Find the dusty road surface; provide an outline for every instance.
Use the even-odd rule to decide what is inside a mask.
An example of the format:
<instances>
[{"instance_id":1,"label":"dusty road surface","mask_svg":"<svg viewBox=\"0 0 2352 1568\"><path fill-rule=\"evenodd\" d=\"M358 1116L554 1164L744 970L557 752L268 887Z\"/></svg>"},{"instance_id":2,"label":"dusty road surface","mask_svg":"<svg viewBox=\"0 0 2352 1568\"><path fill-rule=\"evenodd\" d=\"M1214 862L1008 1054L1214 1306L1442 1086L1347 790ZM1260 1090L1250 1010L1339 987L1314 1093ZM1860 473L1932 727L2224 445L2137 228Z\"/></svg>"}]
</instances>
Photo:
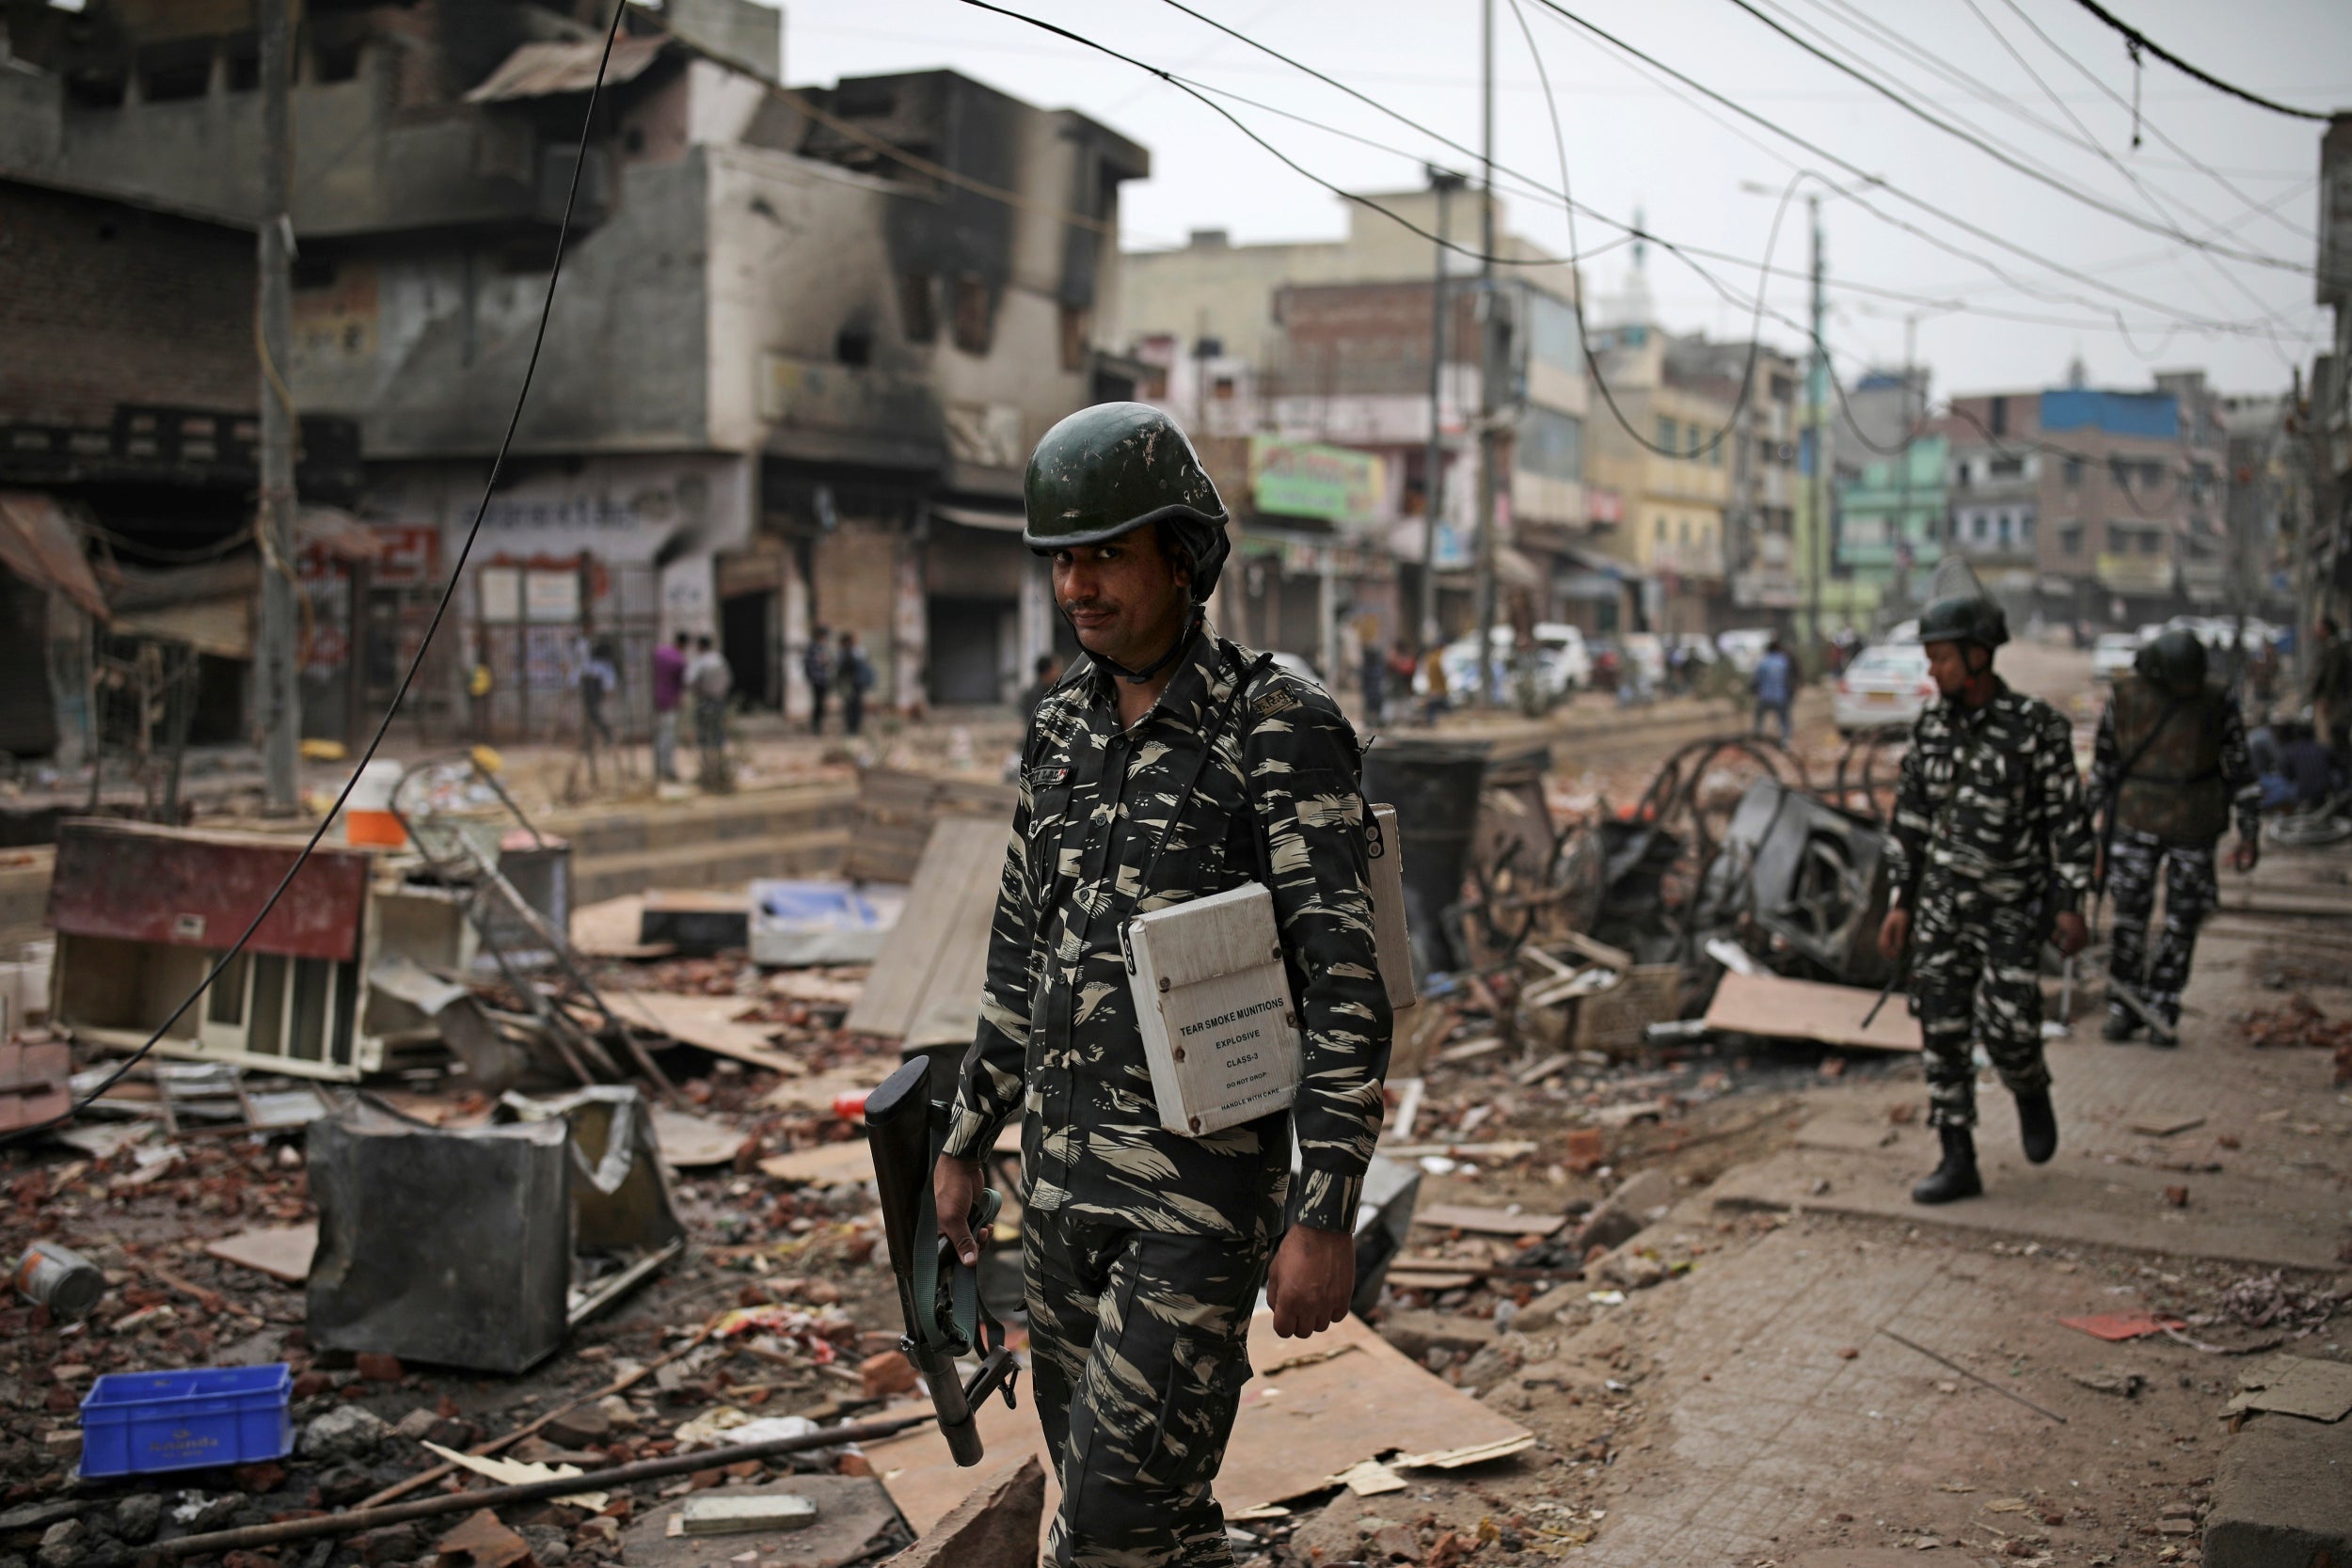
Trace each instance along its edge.
<instances>
[{"instance_id":1,"label":"dusty road surface","mask_svg":"<svg viewBox=\"0 0 2352 1568\"><path fill-rule=\"evenodd\" d=\"M2346 1423L2224 1409L2280 1354L2343 1367L2352 1285L2351 847L2269 855L2207 927L2178 1050L2099 1042L2096 988L2077 987L2070 1035L2050 1044L2063 1141L2048 1166L2024 1163L2007 1095L1983 1076L1985 1197L1929 1212L1906 1196L1934 1157L1914 1054L1724 1035L1553 1037L1517 1003L1509 955L1406 1016L1422 1070L1392 1081L1386 1150L1421 1179L1418 1214L1371 1320L1377 1338L1262 1354L1226 1479L1236 1561L1278 1568L1349 1563L1879 1566L1911 1560L2130 1565L2231 1561L2244 1454L2320 1499ZM688 1475L610 1486L601 1505L537 1502L234 1554L226 1568L729 1562L758 1568L883 1560L963 1494L973 1477L924 1467L928 1438L761 1462L730 1459L724 1433L773 1416L830 1420L917 1411L856 1126L834 1098L881 1081L898 1046L843 1027L871 978L864 966L762 971L741 956L601 958L596 979L697 1040L660 1053L677 1092L658 1124L688 1249L524 1374L505 1376L314 1347L299 1259L268 1274L231 1258L295 1244L318 1220L302 1128L169 1132L141 1080L74 1137L0 1149L0 1254L48 1239L103 1270L107 1294L83 1323L19 1300L0 1308L0 1568L130 1568L163 1539L489 1484L441 1471L447 1449L590 1469L707 1450ZM260 1464L77 1483L81 1399L103 1373L285 1361L294 1374L294 1453ZM1552 747L1549 799L1565 824L1622 814L1680 745L1748 728L1736 704L1621 709L1587 699L1546 722L1469 715L1446 730ZM710 1545L669 1538L668 1517L696 1491L818 1490L842 1543L760 1534ZM421 1057L371 1086L386 1105L453 1130L491 1120L494 1098ZM2026 643L2003 654L2004 673L2074 716L2086 755L2097 700L2082 655ZM773 740L778 791L855 793L850 761L835 750ZM889 761L939 767L967 749L979 777L1000 735L946 727L886 736ZM1844 750L1818 690L1802 703L1794 758L1813 784L1830 782ZM1027 1400L990 1417L1001 1457L1035 1441ZM616 815L716 821L719 805L620 800ZM607 863L729 851L649 837ZM2148 1333L2109 1341L2062 1320L2138 1317ZM1501 1457L1426 1461L1511 1433ZM1008 1245L988 1286L1009 1307ZM514 1018L522 1001L491 986L484 996ZM1304 1450L1338 1457L1297 1475Z\"/></svg>"}]
</instances>

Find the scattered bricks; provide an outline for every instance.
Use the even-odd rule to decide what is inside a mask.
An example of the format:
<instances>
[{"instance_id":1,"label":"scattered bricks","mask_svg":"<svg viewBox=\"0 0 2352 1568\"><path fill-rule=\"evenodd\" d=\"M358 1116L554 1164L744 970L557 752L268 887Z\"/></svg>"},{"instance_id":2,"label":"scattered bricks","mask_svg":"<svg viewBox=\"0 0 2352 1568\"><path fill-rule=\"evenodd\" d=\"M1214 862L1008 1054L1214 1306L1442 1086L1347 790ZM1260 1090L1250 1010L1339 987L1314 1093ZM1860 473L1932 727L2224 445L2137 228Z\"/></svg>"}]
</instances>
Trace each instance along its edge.
<instances>
[{"instance_id":1,"label":"scattered bricks","mask_svg":"<svg viewBox=\"0 0 2352 1568\"><path fill-rule=\"evenodd\" d=\"M868 1400L914 1391L917 1382L917 1374L909 1358L899 1351L893 1349L869 1355L858 1367L864 1396Z\"/></svg>"},{"instance_id":2,"label":"scattered bricks","mask_svg":"<svg viewBox=\"0 0 2352 1568\"><path fill-rule=\"evenodd\" d=\"M1399 1310L1387 1313L1379 1326L1381 1334L1394 1347L1417 1362L1427 1363L1431 1350L1445 1349L1454 1359L1467 1359L1495 1341L1496 1332L1490 1321L1463 1315L1425 1310Z\"/></svg>"},{"instance_id":3,"label":"scattered bricks","mask_svg":"<svg viewBox=\"0 0 2352 1568\"><path fill-rule=\"evenodd\" d=\"M381 1527L359 1534L355 1543L362 1560L369 1568L412 1562L421 1552L423 1544L414 1524L395 1524Z\"/></svg>"},{"instance_id":4,"label":"scattered bricks","mask_svg":"<svg viewBox=\"0 0 2352 1568\"><path fill-rule=\"evenodd\" d=\"M1422 1560L1418 1531L1408 1524L1390 1523L1370 1532L1363 1540L1362 1549L1367 1561L1384 1564L1393 1562L1418 1563Z\"/></svg>"},{"instance_id":5,"label":"scattered bricks","mask_svg":"<svg viewBox=\"0 0 2352 1568\"><path fill-rule=\"evenodd\" d=\"M293 1397L297 1400L306 1400L315 1398L328 1391L333 1386L332 1379L325 1372L314 1370L303 1372L294 1379L292 1389Z\"/></svg>"},{"instance_id":6,"label":"scattered bricks","mask_svg":"<svg viewBox=\"0 0 2352 1568\"><path fill-rule=\"evenodd\" d=\"M845 1452L839 1456L835 1463L835 1470L837 1474L855 1477L872 1477L875 1473L871 1462L861 1452Z\"/></svg>"},{"instance_id":7,"label":"scattered bricks","mask_svg":"<svg viewBox=\"0 0 2352 1568\"><path fill-rule=\"evenodd\" d=\"M2063 1511L2053 1509L2041 1513L2041 1522L2046 1527L2060 1527L2066 1523L2067 1515Z\"/></svg>"},{"instance_id":8,"label":"scattered bricks","mask_svg":"<svg viewBox=\"0 0 2352 1568\"><path fill-rule=\"evenodd\" d=\"M610 1430L619 1432L633 1431L640 1425L640 1419L636 1412L623 1396L614 1393L599 1401L595 1407L607 1420Z\"/></svg>"},{"instance_id":9,"label":"scattered bricks","mask_svg":"<svg viewBox=\"0 0 2352 1568\"><path fill-rule=\"evenodd\" d=\"M435 1550L442 1568L506 1568L531 1560L531 1546L521 1536L506 1528L490 1511L483 1509L440 1538Z\"/></svg>"},{"instance_id":10,"label":"scattered bricks","mask_svg":"<svg viewBox=\"0 0 2352 1568\"><path fill-rule=\"evenodd\" d=\"M265 1495L275 1491L283 1483L287 1473L283 1465L269 1461L235 1466L231 1473L232 1482L238 1491L253 1496Z\"/></svg>"},{"instance_id":11,"label":"scattered bricks","mask_svg":"<svg viewBox=\"0 0 2352 1568\"><path fill-rule=\"evenodd\" d=\"M43 1398L43 1407L49 1413L61 1415L71 1413L78 1407L78 1400L72 1389L62 1385L52 1384Z\"/></svg>"},{"instance_id":12,"label":"scattered bricks","mask_svg":"<svg viewBox=\"0 0 2352 1568\"><path fill-rule=\"evenodd\" d=\"M2187 1185L2168 1185L2164 1190L2164 1199L2169 1206L2174 1208L2186 1208L2189 1203L2189 1190Z\"/></svg>"},{"instance_id":13,"label":"scattered bricks","mask_svg":"<svg viewBox=\"0 0 2352 1568\"><path fill-rule=\"evenodd\" d=\"M1552 1327L1558 1323L1562 1314L1584 1304L1588 1288L1581 1282L1570 1282L1553 1288L1530 1301L1514 1315L1511 1326L1515 1332L1533 1333Z\"/></svg>"},{"instance_id":14,"label":"scattered bricks","mask_svg":"<svg viewBox=\"0 0 2352 1568\"><path fill-rule=\"evenodd\" d=\"M732 1480L740 1481L755 1480L764 1473L766 1466L764 1461L754 1459L723 1466L725 1474Z\"/></svg>"},{"instance_id":15,"label":"scattered bricks","mask_svg":"<svg viewBox=\"0 0 2352 1568\"><path fill-rule=\"evenodd\" d=\"M1573 1175L1590 1175L1606 1162L1606 1148L1602 1132L1599 1129L1579 1128L1567 1132L1565 1155L1563 1163Z\"/></svg>"},{"instance_id":16,"label":"scattered bricks","mask_svg":"<svg viewBox=\"0 0 2352 1568\"><path fill-rule=\"evenodd\" d=\"M314 1419L303 1432L299 1449L305 1457L318 1460L372 1459L389 1430L384 1422L362 1406L342 1405Z\"/></svg>"},{"instance_id":17,"label":"scattered bricks","mask_svg":"<svg viewBox=\"0 0 2352 1568\"><path fill-rule=\"evenodd\" d=\"M356 1367L362 1380L379 1383L398 1383L405 1375L405 1369L397 1356L380 1353L359 1353L356 1358Z\"/></svg>"},{"instance_id":18,"label":"scattered bricks","mask_svg":"<svg viewBox=\"0 0 2352 1568\"><path fill-rule=\"evenodd\" d=\"M428 1441L455 1449L469 1449L482 1439L482 1429L477 1423L452 1416L443 1416L427 1433Z\"/></svg>"},{"instance_id":19,"label":"scattered bricks","mask_svg":"<svg viewBox=\"0 0 2352 1568\"><path fill-rule=\"evenodd\" d=\"M621 1526L619 1519L605 1515L595 1515L581 1522L575 1531L576 1538L580 1544L611 1546L616 1544L620 1539Z\"/></svg>"},{"instance_id":20,"label":"scattered bricks","mask_svg":"<svg viewBox=\"0 0 2352 1568\"><path fill-rule=\"evenodd\" d=\"M144 1544L152 1539L161 1522L163 1498L157 1494L133 1494L122 1498L116 1506L115 1531L125 1542L132 1544Z\"/></svg>"},{"instance_id":21,"label":"scattered bricks","mask_svg":"<svg viewBox=\"0 0 2352 1568\"><path fill-rule=\"evenodd\" d=\"M723 1485L726 1478L723 1468L713 1467L692 1472L688 1476L688 1484L691 1490L704 1490Z\"/></svg>"},{"instance_id":22,"label":"scattered bricks","mask_svg":"<svg viewBox=\"0 0 2352 1568\"><path fill-rule=\"evenodd\" d=\"M540 1431L548 1441L565 1449L580 1449L601 1447L611 1439L614 1425L610 1416L599 1406L591 1403L552 1417Z\"/></svg>"}]
</instances>

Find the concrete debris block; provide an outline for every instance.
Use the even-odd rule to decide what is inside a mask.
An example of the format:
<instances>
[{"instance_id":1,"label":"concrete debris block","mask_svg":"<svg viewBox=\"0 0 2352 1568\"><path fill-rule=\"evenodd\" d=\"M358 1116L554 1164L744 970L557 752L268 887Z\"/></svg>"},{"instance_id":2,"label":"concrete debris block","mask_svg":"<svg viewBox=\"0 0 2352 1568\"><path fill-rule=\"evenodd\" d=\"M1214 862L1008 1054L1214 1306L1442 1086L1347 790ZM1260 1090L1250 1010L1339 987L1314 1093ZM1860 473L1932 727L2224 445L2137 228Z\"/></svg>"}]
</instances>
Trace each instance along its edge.
<instances>
[{"instance_id":1,"label":"concrete debris block","mask_svg":"<svg viewBox=\"0 0 2352 1568\"><path fill-rule=\"evenodd\" d=\"M1647 1289L1662 1283L1668 1276L1666 1266L1649 1254L1618 1252L1612 1254L1598 1265L1598 1277L1630 1291ZM1587 1268L1588 1278L1596 1271Z\"/></svg>"},{"instance_id":2,"label":"concrete debris block","mask_svg":"<svg viewBox=\"0 0 2352 1568\"><path fill-rule=\"evenodd\" d=\"M1515 1332L1532 1334L1551 1328L1559 1323L1563 1313L1584 1303L1589 1287L1581 1280L1574 1280L1555 1287L1535 1297L1514 1315L1510 1323Z\"/></svg>"},{"instance_id":3,"label":"concrete debris block","mask_svg":"<svg viewBox=\"0 0 2352 1568\"><path fill-rule=\"evenodd\" d=\"M299 1447L304 1457L324 1462L373 1459L390 1430L385 1422L362 1406L346 1403L312 1420L303 1432Z\"/></svg>"},{"instance_id":4,"label":"concrete debris block","mask_svg":"<svg viewBox=\"0 0 2352 1568\"><path fill-rule=\"evenodd\" d=\"M442 1419L434 1408L421 1407L405 1416L392 1428L393 1434L410 1441L421 1441L431 1436Z\"/></svg>"},{"instance_id":5,"label":"concrete debris block","mask_svg":"<svg viewBox=\"0 0 2352 1568\"><path fill-rule=\"evenodd\" d=\"M554 1416L541 1428L541 1434L549 1442L563 1449L578 1450L602 1447L611 1440L614 1426L612 1416L598 1404L587 1404Z\"/></svg>"},{"instance_id":6,"label":"concrete debris block","mask_svg":"<svg viewBox=\"0 0 2352 1568\"><path fill-rule=\"evenodd\" d=\"M599 1401L595 1407L606 1419L612 1430L625 1432L636 1429L641 1424L639 1415L622 1395L612 1394Z\"/></svg>"},{"instance_id":7,"label":"concrete debris block","mask_svg":"<svg viewBox=\"0 0 2352 1568\"><path fill-rule=\"evenodd\" d=\"M0 1533L13 1534L33 1529L43 1529L59 1520L78 1515L87 1505L84 1499L70 1497L20 1504L0 1513Z\"/></svg>"},{"instance_id":8,"label":"concrete debris block","mask_svg":"<svg viewBox=\"0 0 2352 1568\"><path fill-rule=\"evenodd\" d=\"M494 1513L485 1509L472 1514L439 1539L436 1550L441 1568L507 1568L532 1560L532 1548L525 1539L501 1523Z\"/></svg>"},{"instance_id":9,"label":"concrete debris block","mask_svg":"<svg viewBox=\"0 0 2352 1568\"><path fill-rule=\"evenodd\" d=\"M1631 1177L1594 1210L1578 1237L1579 1249L1588 1251L1595 1246L1615 1248L1629 1240L1674 1202L1677 1194L1671 1174L1654 1166Z\"/></svg>"},{"instance_id":10,"label":"concrete debris block","mask_svg":"<svg viewBox=\"0 0 2352 1568\"><path fill-rule=\"evenodd\" d=\"M411 1524L391 1524L363 1532L353 1542L363 1562L370 1568L389 1568L392 1565L412 1562L423 1548L418 1526Z\"/></svg>"},{"instance_id":11,"label":"concrete debris block","mask_svg":"<svg viewBox=\"0 0 2352 1568\"><path fill-rule=\"evenodd\" d=\"M731 1535L765 1530L784 1531L806 1528L817 1520L817 1505L806 1497L792 1493L769 1493L735 1496L717 1493L706 1493L688 1497L680 1513L684 1533L690 1536Z\"/></svg>"},{"instance_id":12,"label":"concrete debris block","mask_svg":"<svg viewBox=\"0 0 2352 1568\"><path fill-rule=\"evenodd\" d=\"M2109 1365L2087 1371L2068 1372L2070 1380L2086 1388L2128 1399L2136 1399L2147 1382L2141 1373L2124 1367Z\"/></svg>"},{"instance_id":13,"label":"concrete debris block","mask_svg":"<svg viewBox=\"0 0 2352 1568\"><path fill-rule=\"evenodd\" d=\"M1448 1360L1469 1360L1496 1341L1496 1329L1488 1320L1454 1313L1426 1310L1389 1311L1378 1327L1381 1337L1409 1358L1427 1366L1433 1349L1449 1352ZM1524 1326L1523 1315L1514 1323Z\"/></svg>"},{"instance_id":14,"label":"concrete debris block","mask_svg":"<svg viewBox=\"0 0 2352 1568\"><path fill-rule=\"evenodd\" d=\"M163 1499L156 1494L134 1494L123 1497L115 1507L115 1532L125 1542L132 1544L143 1544L151 1540L160 1525Z\"/></svg>"},{"instance_id":15,"label":"concrete debris block","mask_svg":"<svg viewBox=\"0 0 2352 1568\"><path fill-rule=\"evenodd\" d=\"M2204 1527L2204 1563L2210 1568L2298 1568L2322 1562L2352 1563L2352 1487L2344 1482L2352 1472L2352 1421L2323 1422L2263 1414L2248 1420L2220 1454Z\"/></svg>"},{"instance_id":16,"label":"concrete debris block","mask_svg":"<svg viewBox=\"0 0 2352 1568\"><path fill-rule=\"evenodd\" d=\"M1391 1522L1369 1532L1363 1539L1362 1551L1365 1561L1375 1563L1419 1563L1422 1557L1418 1529L1407 1524Z\"/></svg>"},{"instance_id":17,"label":"concrete debris block","mask_svg":"<svg viewBox=\"0 0 2352 1568\"><path fill-rule=\"evenodd\" d=\"M918 1377L909 1358L899 1351L890 1350L867 1356L858 1368L865 1398L876 1399L894 1394L913 1392Z\"/></svg>"},{"instance_id":18,"label":"concrete debris block","mask_svg":"<svg viewBox=\"0 0 2352 1568\"><path fill-rule=\"evenodd\" d=\"M1030 1568L1037 1560L1044 1510L1044 1475L1037 1457L1030 1453L975 1490L911 1546L885 1560L882 1568Z\"/></svg>"}]
</instances>

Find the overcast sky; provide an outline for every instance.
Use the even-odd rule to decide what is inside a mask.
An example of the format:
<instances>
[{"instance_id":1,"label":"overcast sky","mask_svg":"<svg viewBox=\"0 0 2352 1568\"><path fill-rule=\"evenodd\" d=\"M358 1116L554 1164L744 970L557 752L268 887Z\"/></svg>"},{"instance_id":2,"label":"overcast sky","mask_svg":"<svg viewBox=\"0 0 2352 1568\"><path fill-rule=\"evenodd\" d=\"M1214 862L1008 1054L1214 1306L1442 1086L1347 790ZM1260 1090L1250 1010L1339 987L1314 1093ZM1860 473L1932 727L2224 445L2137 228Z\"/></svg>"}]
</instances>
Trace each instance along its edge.
<instances>
[{"instance_id":1,"label":"overcast sky","mask_svg":"<svg viewBox=\"0 0 2352 1568\"><path fill-rule=\"evenodd\" d=\"M1531 0L1519 0L1553 86L1579 215L1574 235L1593 297L1618 291L1632 259L1618 221L1739 261L1702 260L1737 304L1673 255L1648 248L1649 287L1668 325L1743 337L1778 197L1799 168L1818 168L1853 194L1824 198L1833 347L1841 375L1900 359L1909 312L1937 394L2057 383L2078 353L2097 385L2144 387L2153 370L2203 366L2225 390L2282 390L2292 363L2307 364L2323 317L2311 301L2320 125L2230 101L2152 58L2138 83L2142 145L2132 150L2134 75L2122 40L2072 0L1745 0L1748 4L2011 158L2147 223L2295 267L2212 254L2090 207L1929 124L1787 40L1731 0L1560 0L1566 9L1894 188L1869 192L1853 176L1720 104L1704 103ZM1130 66L956 0L802 0L787 8L785 67L790 83L945 65L1041 104L1079 108L1150 148L1153 175L1124 188L1128 247L1176 245L1194 228L1227 228L1236 243L1337 236L1343 205L1182 91ZM1317 176L1354 192L1418 185L1424 159L1466 161L1437 141L1155 0L1007 0L1011 5L1201 84L1397 149L1387 152L1229 99L1232 112ZM1196 8L1474 150L1479 140L1480 8L1475 0L1186 0ZM2352 7L2336 0L2110 0L2112 8L2163 46L2243 87L2305 108L2352 107ZM1572 242L1562 206L1525 184L1559 189L1560 153L1528 43L1507 0L1496 0L1496 161L1513 228L1565 256ZM1801 348L1807 245L1800 198L1779 233L1766 300L1766 338ZM1879 297L1841 284L1924 295L1928 303Z\"/></svg>"}]
</instances>

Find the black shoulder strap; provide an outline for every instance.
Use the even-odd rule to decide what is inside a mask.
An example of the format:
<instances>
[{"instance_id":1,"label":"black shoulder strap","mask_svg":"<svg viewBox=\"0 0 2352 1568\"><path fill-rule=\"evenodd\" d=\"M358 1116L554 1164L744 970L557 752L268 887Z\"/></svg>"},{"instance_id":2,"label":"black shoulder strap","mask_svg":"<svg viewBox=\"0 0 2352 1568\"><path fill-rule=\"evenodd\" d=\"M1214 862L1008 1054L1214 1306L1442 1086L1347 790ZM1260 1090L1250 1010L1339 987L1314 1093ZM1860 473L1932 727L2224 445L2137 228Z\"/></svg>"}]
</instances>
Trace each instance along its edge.
<instances>
[{"instance_id":1,"label":"black shoulder strap","mask_svg":"<svg viewBox=\"0 0 2352 1568\"><path fill-rule=\"evenodd\" d=\"M1149 888L1158 862L1198 788L1218 739L1238 706L1250 678L1272 663L1272 656L1267 653L1247 668L1236 671L1233 687L1219 708L1214 721L1201 732L1201 749L1191 772L1137 878L1138 897ZM1247 768L1244 768L1244 788L1248 790ZM1262 860L1264 852L1261 838L1260 850Z\"/></svg>"}]
</instances>

